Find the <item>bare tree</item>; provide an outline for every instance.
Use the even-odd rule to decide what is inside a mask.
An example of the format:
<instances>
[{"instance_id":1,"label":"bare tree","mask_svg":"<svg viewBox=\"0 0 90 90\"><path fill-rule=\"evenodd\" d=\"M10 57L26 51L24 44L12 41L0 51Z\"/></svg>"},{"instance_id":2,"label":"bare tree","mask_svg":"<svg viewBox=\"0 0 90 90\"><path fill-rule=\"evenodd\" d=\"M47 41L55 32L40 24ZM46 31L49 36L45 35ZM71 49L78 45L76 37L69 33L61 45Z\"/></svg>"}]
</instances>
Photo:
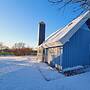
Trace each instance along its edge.
<instances>
[{"instance_id":1,"label":"bare tree","mask_svg":"<svg viewBox=\"0 0 90 90\"><path fill-rule=\"evenodd\" d=\"M4 43L0 42L0 50L4 49L3 48L3 44Z\"/></svg>"},{"instance_id":2,"label":"bare tree","mask_svg":"<svg viewBox=\"0 0 90 90\"><path fill-rule=\"evenodd\" d=\"M62 4L60 8L61 9L68 5L78 3L80 6L79 10L80 8L84 8L86 10L90 10L90 0L48 0L49 2L55 4L56 5L60 5L62 2L63 6Z\"/></svg>"},{"instance_id":3,"label":"bare tree","mask_svg":"<svg viewBox=\"0 0 90 90\"><path fill-rule=\"evenodd\" d=\"M15 43L13 47L14 49L18 49L25 48L25 43L21 42L17 43Z\"/></svg>"},{"instance_id":4,"label":"bare tree","mask_svg":"<svg viewBox=\"0 0 90 90\"><path fill-rule=\"evenodd\" d=\"M3 51L5 49L9 49L9 47L5 45L1 42L0 43L0 50Z\"/></svg>"}]
</instances>

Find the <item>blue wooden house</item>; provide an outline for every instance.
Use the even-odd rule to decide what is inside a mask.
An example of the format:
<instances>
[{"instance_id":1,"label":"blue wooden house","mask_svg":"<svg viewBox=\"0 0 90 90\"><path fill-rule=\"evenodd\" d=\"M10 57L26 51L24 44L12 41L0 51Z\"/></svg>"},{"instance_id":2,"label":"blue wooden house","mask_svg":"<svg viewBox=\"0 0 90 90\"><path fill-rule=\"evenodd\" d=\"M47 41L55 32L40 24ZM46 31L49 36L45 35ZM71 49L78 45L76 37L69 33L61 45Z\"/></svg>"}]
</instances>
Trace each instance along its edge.
<instances>
[{"instance_id":1,"label":"blue wooden house","mask_svg":"<svg viewBox=\"0 0 90 90\"><path fill-rule=\"evenodd\" d=\"M88 11L82 14L67 25L63 28L59 30L54 33L39 46L38 53L38 59L53 65L59 65L61 69L64 69L72 67L79 66L90 65L90 18L89 20L90 16L90 11Z\"/></svg>"}]
</instances>

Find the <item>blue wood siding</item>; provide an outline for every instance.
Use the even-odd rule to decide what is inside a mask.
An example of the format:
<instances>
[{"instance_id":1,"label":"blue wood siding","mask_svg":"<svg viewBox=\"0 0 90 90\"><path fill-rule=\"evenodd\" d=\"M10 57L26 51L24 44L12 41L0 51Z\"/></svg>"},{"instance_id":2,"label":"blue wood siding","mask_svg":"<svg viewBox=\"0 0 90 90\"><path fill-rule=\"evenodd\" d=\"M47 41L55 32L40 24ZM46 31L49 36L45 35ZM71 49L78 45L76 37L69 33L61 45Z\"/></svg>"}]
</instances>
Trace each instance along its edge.
<instances>
[{"instance_id":1,"label":"blue wood siding","mask_svg":"<svg viewBox=\"0 0 90 90\"><path fill-rule=\"evenodd\" d=\"M79 65L89 65L90 63L90 31L85 23L72 37L69 41L69 42L66 43L63 47L63 55L62 68L65 69L63 68L73 67Z\"/></svg>"}]
</instances>

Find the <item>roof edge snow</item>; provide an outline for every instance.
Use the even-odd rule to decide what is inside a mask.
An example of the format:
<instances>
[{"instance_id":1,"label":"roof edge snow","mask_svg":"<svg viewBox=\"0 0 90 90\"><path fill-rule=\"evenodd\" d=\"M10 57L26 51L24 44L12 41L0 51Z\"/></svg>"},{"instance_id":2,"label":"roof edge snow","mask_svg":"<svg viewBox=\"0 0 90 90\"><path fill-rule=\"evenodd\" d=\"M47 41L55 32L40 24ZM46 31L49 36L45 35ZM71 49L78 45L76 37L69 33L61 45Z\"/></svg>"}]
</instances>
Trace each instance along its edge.
<instances>
[{"instance_id":1,"label":"roof edge snow","mask_svg":"<svg viewBox=\"0 0 90 90\"><path fill-rule=\"evenodd\" d=\"M88 10L88 11L78 17L72 21L62 29L61 29L57 31L51 35L50 36L45 42L40 45L41 46L45 48L50 47L61 45L61 46L65 44L65 43L69 41L69 40L75 33L76 32L77 32L82 25L88 20L89 17L90 19L90 10Z\"/></svg>"}]
</instances>

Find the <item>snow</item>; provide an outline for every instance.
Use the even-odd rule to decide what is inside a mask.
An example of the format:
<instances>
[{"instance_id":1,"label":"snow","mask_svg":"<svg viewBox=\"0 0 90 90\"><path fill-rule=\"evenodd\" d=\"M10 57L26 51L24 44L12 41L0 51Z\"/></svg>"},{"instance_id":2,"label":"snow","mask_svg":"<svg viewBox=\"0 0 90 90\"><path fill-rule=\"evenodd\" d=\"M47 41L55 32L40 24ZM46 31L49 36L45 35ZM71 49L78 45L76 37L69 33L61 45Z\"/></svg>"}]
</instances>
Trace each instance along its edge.
<instances>
[{"instance_id":1,"label":"snow","mask_svg":"<svg viewBox=\"0 0 90 90\"><path fill-rule=\"evenodd\" d=\"M57 72L57 71L46 64L41 62L40 63L36 60L37 59L31 56L29 57L30 56L26 56L24 57L0 57L0 90L90 90L90 72L87 72L82 74L69 77L66 77L62 74Z\"/></svg>"},{"instance_id":2,"label":"snow","mask_svg":"<svg viewBox=\"0 0 90 90\"><path fill-rule=\"evenodd\" d=\"M78 69L84 68L84 67L79 65L79 66L72 67L64 69L63 71L68 71Z\"/></svg>"}]
</instances>

